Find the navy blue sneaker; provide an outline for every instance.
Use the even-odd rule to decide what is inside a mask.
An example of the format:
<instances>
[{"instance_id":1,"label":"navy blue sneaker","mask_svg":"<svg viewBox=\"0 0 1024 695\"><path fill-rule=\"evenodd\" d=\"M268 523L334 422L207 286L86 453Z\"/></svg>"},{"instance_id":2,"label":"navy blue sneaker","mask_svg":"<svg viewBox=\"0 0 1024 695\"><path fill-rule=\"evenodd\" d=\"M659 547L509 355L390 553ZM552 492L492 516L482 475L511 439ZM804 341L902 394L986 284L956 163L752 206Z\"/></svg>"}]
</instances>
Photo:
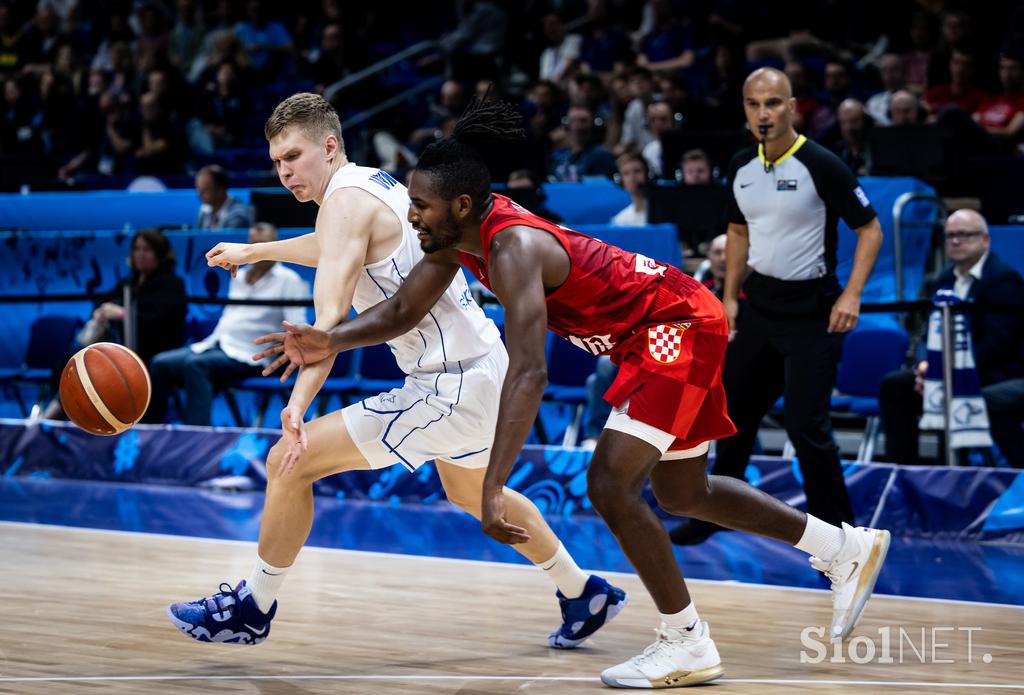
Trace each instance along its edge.
<instances>
[{"instance_id":1,"label":"navy blue sneaker","mask_svg":"<svg viewBox=\"0 0 1024 695\"><path fill-rule=\"evenodd\" d=\"M591 574L580 597L568 600L560 591L556 591L556 595L559 600L563 623L560 628L549 636L549 646L553 648L570 649L577 647L599 629L614 618L628 604L628 599L624 591L609 584L604 579Z\"/></svg>"},{"instance_id":2,"label":"navy blue sneaker","mask_svg":"<svg viewBox=\"0 0 1024 695\"><path fill-rule=\"evenodd\" d=\"M266 614L260 611L246 583L243 579L235 589L225 582L220 585L220 592L212 596L188 603L174 603L168 606L167 614L172 623L188 636L198 641L252 645L262 642L269 636L270 623L276 612L277 600Z\"/></svg>"}]
</instances>

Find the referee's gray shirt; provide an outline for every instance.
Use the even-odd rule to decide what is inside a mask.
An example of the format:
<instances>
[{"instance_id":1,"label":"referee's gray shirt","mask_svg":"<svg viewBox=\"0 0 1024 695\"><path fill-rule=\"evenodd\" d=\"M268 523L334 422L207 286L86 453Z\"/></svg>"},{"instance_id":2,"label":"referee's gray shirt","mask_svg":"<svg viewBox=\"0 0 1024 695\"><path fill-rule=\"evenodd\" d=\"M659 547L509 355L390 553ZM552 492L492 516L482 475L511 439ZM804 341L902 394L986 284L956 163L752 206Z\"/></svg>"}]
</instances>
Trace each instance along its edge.
<instances>
[{"instance_id":1,"label":"referee's gray shirt","mask_svg":"<svg viewBox=\"0 0 1024 695\"><path fill-rule=\"evenodd\" d=\"M834 274L836 266L837 226L840 217L854 230L875 219L876 214L855 176L835 154L801 135L792 146L765 171L766 162L760 144L746 148L734 157L729 168L730 193L729 222L747 226L749 234L748 266L760 274L782 280L807 280Z\"/></svg>"}]
</instances>

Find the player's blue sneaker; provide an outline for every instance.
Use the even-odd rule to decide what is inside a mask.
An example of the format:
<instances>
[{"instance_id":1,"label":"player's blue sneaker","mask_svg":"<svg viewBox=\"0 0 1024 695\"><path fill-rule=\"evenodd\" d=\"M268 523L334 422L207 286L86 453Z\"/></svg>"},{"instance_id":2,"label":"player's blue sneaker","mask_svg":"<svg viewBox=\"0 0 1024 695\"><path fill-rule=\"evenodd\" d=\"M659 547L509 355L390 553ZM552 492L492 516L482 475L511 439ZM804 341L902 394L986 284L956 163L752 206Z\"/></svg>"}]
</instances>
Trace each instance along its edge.
<instances>
[{"instance_id":1,"label":"player's blue sneaker","mask_svg":"<svg viewBox=\"0 0 1024 695\"><path fill-rule=\"evenodd\" d=\"M260 611L246 583L243 579L235 589L225 582L220 585L220 592L212 596L188 603L174 603L168 606L167 614L172 623L188 636L198 641L255 645L269 637L270 623L276 613L277 601L272 605L269 612L265 614Z\"/></svg>"},{"instance_id":2,"label":"player's blue sneaker","mask_svg":"<svg viewBox=\"0 0 1024 695\"><path fill-rule=\"evenodd\" d=\"M563 623L560 628L549 636L549 646L553 648L568 649L577 647L599 629L614 618L627 604L628 600L624 591L611 585L596 575L591 574L580 597L572 599L566 598L560 591L556 591L556 595L559 600Z\"/></svg>"}]
</instances>

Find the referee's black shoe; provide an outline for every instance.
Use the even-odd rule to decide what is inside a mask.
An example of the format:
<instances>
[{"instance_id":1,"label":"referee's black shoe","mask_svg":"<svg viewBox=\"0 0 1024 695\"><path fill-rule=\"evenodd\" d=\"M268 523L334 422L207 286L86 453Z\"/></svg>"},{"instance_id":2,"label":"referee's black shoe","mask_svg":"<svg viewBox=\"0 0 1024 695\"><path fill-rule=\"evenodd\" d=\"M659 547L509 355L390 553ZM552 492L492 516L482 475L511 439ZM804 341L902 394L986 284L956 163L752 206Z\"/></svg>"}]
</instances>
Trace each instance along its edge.
<instances>
[{"instance_id":1,"label":"referee's black shoe","mask_svg":"<svg viewBox=\"0 0 1024 695\"><path fill-rule=\"evenodd\" d=\"M695 545L702 543L718 531L728 530L716 524L697 519L688 519L677 526L669 532L670 538L673 544L682 546Z\"/></svg>"}]
</instances>

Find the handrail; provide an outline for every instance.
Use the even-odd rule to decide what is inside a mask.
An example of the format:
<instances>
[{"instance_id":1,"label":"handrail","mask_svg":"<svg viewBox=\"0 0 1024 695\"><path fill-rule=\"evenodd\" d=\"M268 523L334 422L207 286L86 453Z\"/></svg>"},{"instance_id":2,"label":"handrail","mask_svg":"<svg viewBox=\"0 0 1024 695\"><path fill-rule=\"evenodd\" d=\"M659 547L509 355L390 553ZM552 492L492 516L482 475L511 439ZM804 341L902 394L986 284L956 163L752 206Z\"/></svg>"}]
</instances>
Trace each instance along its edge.
<instances>
[{"instance_id":1,"label":"handrail","mask_svg":"<svg viewBox=\"0 0 1024 695\"><path fill-rule=\"evenodd\" d=\"M438 43L433 40L424 40L377 62L355 73L345 77L328 86L323 93L323 98L329 102L340 92L364 80L377 74L406 59L437 48Z\"/></svg>"},{"instance_id":2,"label":"handrail","mask_svg":"<svg viewBox=\"0 0 1024 695\"><path fill-rule=\"evenodd\" d=\"M348 130L371 119L377 115L394 107L424 92L435 89L445 81L440 75L423 81L399 94L393 96L368 109L361 111L352 116L347 118L344 125Z\"/></svg>"},{"instance_id":3,"label":"handrail","mask_svg":"<svg viewBox=\"0 0 1024 695\"><path fill-rule=\"evenodd\" d=\"M892 208L893 224L893 238L894 275L897 301L904 301L903 292L904 288L902 258L902 241L901 218L903 209L907 203L916 200L933 200L937 205L937 211L941 212L945 209L942 200L933 194L913 192L908 192L899 196L894 203Z\"/></svg>"}]
</instances>

